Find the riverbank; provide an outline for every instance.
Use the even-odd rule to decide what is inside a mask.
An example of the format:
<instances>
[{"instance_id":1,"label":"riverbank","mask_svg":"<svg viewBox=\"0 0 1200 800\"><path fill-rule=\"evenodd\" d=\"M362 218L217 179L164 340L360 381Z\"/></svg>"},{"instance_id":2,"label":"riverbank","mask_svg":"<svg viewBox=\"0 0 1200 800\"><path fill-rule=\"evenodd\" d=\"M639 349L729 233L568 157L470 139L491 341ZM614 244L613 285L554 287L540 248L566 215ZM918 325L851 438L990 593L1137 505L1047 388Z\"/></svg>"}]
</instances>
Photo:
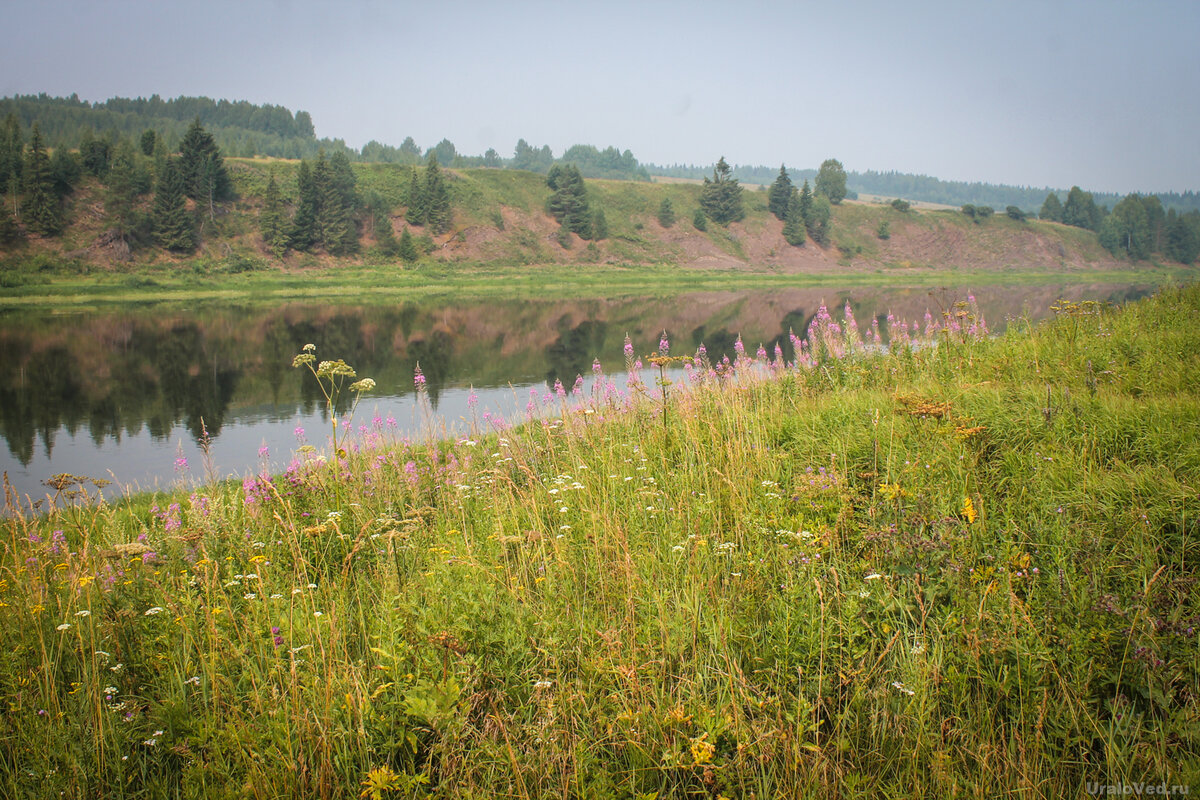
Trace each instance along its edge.
<instances>
[{"instance_id":1,"label":"riverbank","mask_svg":"<svg viewBox=\"0 0 1200 800\"><path fill-rule=\"evenodd\" d=\"M345 267L286 270L273 268L239 273L203 270L156 269L130 274L89 271L84 275L32 273L23 284L0 289L0 308L55 306L75 308L124 304L220 302L248 303L316 299L344 302L393 303L406 300L451 297L467 299L490 298L619 296L630 293L665 295L691 292L757 288L837 287L967 287L985 285L1041 285L1070 282L1170 285L1196 280L1196 269L1183 267L1059 272L1036 271L979 271L899 267L865 270L848 268L799 274L768 269L726 270L682 269L672 265L617 266L577 265L548 265L529 267L424 264L414 268Z\"/></svg>"},{"instance_id":2,"label":"riverbank","mask_svg":"<svg viewBox=\"0 0 1200 800\"><path fill-rule=\"evenodd\" d=\"M334 468L303 452L287 474L3 522L0 642L4 737L12 757L0 764L2 793L352 795L370 787L404 796L794 796L818 794L1079 796L1087 782L1198 784L1200 663L1196 641L1200 547L1200 290L1193 286L1115 310L1069 303L1044 327L1011 324L1002 339L978 338L968 305L950 310L957 325L935 348L894 346L888 356L855 346L848 320L809 333L811 364L789 369L749 353L738 378L706 377L697 388L657 386L649 368L628 401L604 380L588 381L580 398L538 398L544 419L513 429L478 429L457 441L393 441L385 426L350 435L347 458Z\"/></svg>"}]
</instances>

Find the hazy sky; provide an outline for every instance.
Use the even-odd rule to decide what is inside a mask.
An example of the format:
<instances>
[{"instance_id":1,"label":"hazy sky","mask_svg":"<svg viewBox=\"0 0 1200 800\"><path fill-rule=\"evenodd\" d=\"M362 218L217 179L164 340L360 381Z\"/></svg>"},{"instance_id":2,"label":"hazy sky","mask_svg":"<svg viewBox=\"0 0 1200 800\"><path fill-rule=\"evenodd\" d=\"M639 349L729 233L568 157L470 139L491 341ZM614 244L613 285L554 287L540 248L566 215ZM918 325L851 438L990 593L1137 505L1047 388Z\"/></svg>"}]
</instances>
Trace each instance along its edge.
<instances>
[{"instance_id":1,"label":"hazy sky","mask_svg":"<svg viewBox=\"0 0 1200 800\"><path fill-rule=\"evenodd\" d=\"M99 100L116 97L197 95L275 104L311 112L319 136L342 138L356 148L373 139L398 146L409 135L424 149L447 137L465 154L482 154L489 146L509 157L519 137L559 153L576 142L630 149L642 162L712 164L720 154L733 163L816 167L824 158L838 157L849 170L898 170L949 179L1124 192L1200 189L1200 4L1197 0L965 1L690 2L386 0L0 0L0 96L43 92Z\"/></svg>"}]
</instances>

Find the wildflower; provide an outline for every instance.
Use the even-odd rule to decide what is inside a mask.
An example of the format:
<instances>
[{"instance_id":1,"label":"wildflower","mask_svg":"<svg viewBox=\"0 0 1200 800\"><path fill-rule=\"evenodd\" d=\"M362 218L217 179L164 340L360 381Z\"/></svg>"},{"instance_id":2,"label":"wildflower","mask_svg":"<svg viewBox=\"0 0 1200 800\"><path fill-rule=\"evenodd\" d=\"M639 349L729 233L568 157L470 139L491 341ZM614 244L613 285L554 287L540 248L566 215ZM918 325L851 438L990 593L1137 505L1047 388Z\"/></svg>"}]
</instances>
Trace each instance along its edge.
<instances>
[{"instance_id":1,"label":"wildflower","mask_svg":"<svg viewBox=\"0 0 1200 800\"><path fill-rule=\"evenodd\" d=\"M962 510L962 516L966 518L969 523L975 523L977 515L971 496L964 497L964 500Z\"/></svg>"},{"instance_id":2,"label":"wildflower","mask_svg":"<svg viewBox=\"0 0 1200 800\"><path fill-rule=\"evenodd\" d=\"M548 680L538 680L533 682L533 689L541 689L550 688L552 685L552 681Z\"/></svg>"},{"instance_id":3,"label":"wildflower","mask_svg":"<svg viewBox=\"0 0 1200 800\"><path fill-rule=\"evenodd\" d=\"M914 690L909 688L900 681L894 681L891 685L899 691L904 694L911 696L915 694Z\"/></svg>"},{"instance_id":4,"label":"wildflower","mask_svg":"<svg viewBox=\"0 0 1200 800\"><path fill-rule=\"evenodd\" d=\"M199 685L201 678L197 675L187 678L184 682L186 686L186 684Z\"/></svg>"},{"instance_id":5,"label":"wildflower","mask_svg":"<svg viewBox=\"0 0 1200 800\"><path fill-rule=\"evenodd\" d=\"M68 623L63 623L59 625L55 628L59 631L66 631L72 626Z\"/></svg>"},{"instance_id":6,"label":"wildflower","mask_svg":"<svg viewBox=\"0 0 1200 800\"><path fill-rule=\"evenodd\" d=\"M319 611L314 611L313 614L314 617L319 617L323 616L323 612Z\"/></svg>"},{"instance_id":7,"label":"wildflower","mask_svg":"<svg viewBox=\"0 0 1200 800\"><path fill-rule=\"evenodd\" d=\"M864 577L864 580L876 580L882 578L882 575L879 573L872 573Z\"/></svg>"},{"instance_id":8,"label":"wildflower","mask_svg":"<svg viewBox=\"0 0 1200 800\"><path fill-rule=\"evenodd\" d=\"M705 732L698 737L690 739L690 751L693 765L702 765L711 762L716 750L715 745L707 741L708 732Z\"/></svg>"},{"instance_id":9,"label":"wildflower","mask_svg":"<svg viewBox=\"0 0 1200 800\"><path fill-rule=\"evenodd\" d=\"M85 617L90 616L91 613L90 610L81 610L76 612L75 616L80 617Z\"/></svg>"},{"instance_id":10,"label":"wildflower","mask_svg":"<svg viewBox=\"0 0 1200 800\"><path fill-rule=\"evenodd\" d=\"M174 463L174 468L177 473L183 472L188 469L188 459L184 456L179 456Z\"/></svg>"},{"instance_id":11,"label":"wildflower","mask_svg":"<svg viewBox=\"0 0 1200 800\"><path fill-rule=\"evenodd\" d=\"M243 595L244 599L248 600L252 600L256 599L257 595L254 593L247 593Z\"/></svg>"},{"instance_id":12,"label":"wildflower","mask_svg":"<svg viewBox=\"0 0 1200 800\"><path fill-rule=\"evenodd\" d=\"M414 373L414 385L417 392L423 392L426 387L426 379L421 370L418 362L416 365Z\"/></svg>"},{"instance_id":13,"label":"wildflower","mask_svg":"<svg viewBox=\"0 0 1200 800\"><path fill-rule=\"evenodd\" d=\"M153 616L161 613L164 609L160 607L155 606L150 608L144 612L144 616Z\"/></svg>"},{"instance_id":14,"label":"wildflower","mask_svg":"<svg viewBox=\"0 0 1200 800\"><path fill-rule=\"evenodd\" d=\"M381 800L385 792L397 792L402 791L401 776L395 773L388 765L369 770L362 782L363 787L360 793L360 798L370 798L370 800Z\"/></svg>"}]
</instances>

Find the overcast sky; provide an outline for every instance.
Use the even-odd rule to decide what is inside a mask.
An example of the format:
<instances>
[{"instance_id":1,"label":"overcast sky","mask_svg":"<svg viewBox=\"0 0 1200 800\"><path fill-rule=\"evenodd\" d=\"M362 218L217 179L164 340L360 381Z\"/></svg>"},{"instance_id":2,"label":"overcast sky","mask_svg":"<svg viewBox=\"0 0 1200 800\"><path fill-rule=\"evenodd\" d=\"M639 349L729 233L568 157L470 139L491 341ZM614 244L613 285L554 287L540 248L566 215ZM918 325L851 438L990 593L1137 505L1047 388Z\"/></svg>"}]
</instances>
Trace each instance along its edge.
<instances>
[{"instance_id":1,"label":"overcast sky","mask_svg":"<svg viewBox=\"0 0 1200 800\"><path fill-rule=\"evenodd\" d=\"M0 0L0 96L43 92L98 101L113 97L201 95L309 110L320 136L340 138L356 148L373 139L397 146L409 135L424 149L448 137L462 154L482 154L489 146L509 157L519 137L560 154L575 142L629 149L643 162L712 164L720 154L733 163L814 167L834 156L850 170L897 170L947 179L1122 192L1200 190L1200 2L1193 0L934 2L887 0L627 2L623 0L533 2L333 0Z\"/></svg>"}]
</instances>

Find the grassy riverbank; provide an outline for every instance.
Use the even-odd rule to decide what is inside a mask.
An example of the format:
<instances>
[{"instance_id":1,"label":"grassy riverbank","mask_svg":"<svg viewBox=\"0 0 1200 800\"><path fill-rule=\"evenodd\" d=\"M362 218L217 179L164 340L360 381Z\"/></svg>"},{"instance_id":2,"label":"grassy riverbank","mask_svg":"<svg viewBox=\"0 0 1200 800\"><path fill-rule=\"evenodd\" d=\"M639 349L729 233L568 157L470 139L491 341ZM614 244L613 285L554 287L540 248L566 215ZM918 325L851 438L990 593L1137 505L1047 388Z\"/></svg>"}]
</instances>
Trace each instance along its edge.
<instances>
[{"instance_id":1,"label":"grassy riverbank","mask_svg":"<svg viewBox=\"0 0 1200 800\"><path fill-rule=\"evenodd\" d=\"M1200 288L1192 287L1114 311L1071 305L1036 330L1012 323L1001 340L941 333L938 348L899 348L885 356L850 348L828 328L811 336L816 364L790 369L745 362L739 379L706 378L699 387L671 386L665 402L650 372L628 402L600 382L576 400L547 399L542 422L476 433L458 442L394 442L383 420L350 437L348 458L331 467L308 453L285 475L4 521L0 544L0 700L0 794L15 796L197 797L366 796L512 797L1085 796L1087 783L1200 784L1200 585Z\"/></svg>"},{"instance_id":2,"label":"grassy riverbank","mask_svg":"<svg viewBox=\"0 0 1200 800\"><path fill-rule=\"evenodd\" d=\"M1192 268L1143 268L1118 271L1061 272L1031 271L994 272L898 267L864 270L840 269L798 274L767 269L727 270L682 269L672 265L614 266L548 264L535 267L510 267L483 265L445 265L429 263L413 268L367 266L296 270L266 269L241 273L218 270L145 269L135 275L87 271L75 276L60 269L40 277L35 272L26 284L0 289L0 308L55 306L73 307L141 303L218 301L245 302L315 299L337 301L392 302L453 296L457 298L583 297L610 296L626 293L659 295L754 288L826 287L947 287L1040 285L1071 282L1148 284L1159 285L1196 279Z\"/></svg>"}]
</instances>

